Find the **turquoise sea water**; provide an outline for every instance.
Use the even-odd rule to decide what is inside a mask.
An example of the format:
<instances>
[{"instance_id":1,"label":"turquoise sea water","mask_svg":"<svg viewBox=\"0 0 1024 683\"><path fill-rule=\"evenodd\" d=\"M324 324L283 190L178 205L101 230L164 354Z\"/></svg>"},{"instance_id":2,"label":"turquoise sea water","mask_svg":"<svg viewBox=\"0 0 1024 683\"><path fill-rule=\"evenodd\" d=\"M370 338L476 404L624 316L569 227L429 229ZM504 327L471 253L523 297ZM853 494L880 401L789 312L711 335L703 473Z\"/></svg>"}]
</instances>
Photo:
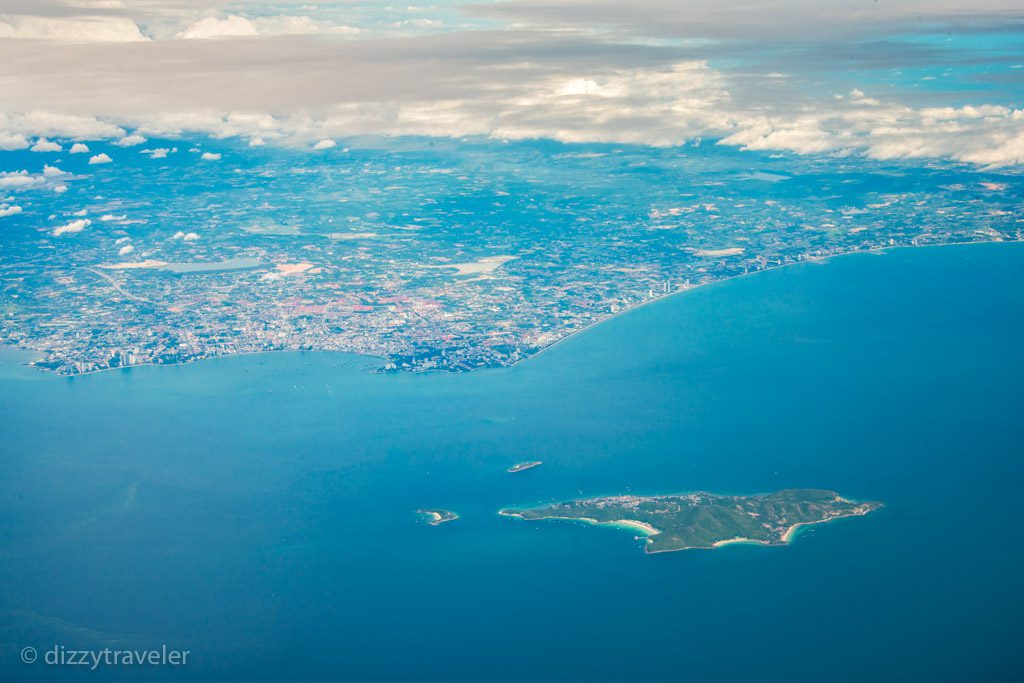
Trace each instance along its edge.
<instances>
[{"instance_id":1,"label":"turquoise sea water","mask_svg":"<svg viewBox=\"0 0 1024 683\"><path fill-rule=\"evenodd\" d=\"M1024 477L1021 387L1024 379L1024 244L904 250L846 257L741 278L645 306L574 337L515 368L465 374L375 375L365 359L316 353L225 358L180 367L141 368L68 379L21 368L12 352L0 363L0 610L0 673L11 679L447 681L865 681L1010 681L1024 676L1019 650L1024 624L1019 496ZM847 496L886 502L879 514L808 529L788 548L739 547L648 556L630 533L567 523L528 523L496 516L500 506L619 492L760 492L795 486L832 488ZM78 649L171 647L192 650L189 665L176 669L105 669L90 674L17 661L21 647L50 648L55 644ZM420 507L454 509L462 519L434 528L416 518ZM524 459L542 459L544 466L512 476L505 468Z\"/></svg>"}]
</instances>

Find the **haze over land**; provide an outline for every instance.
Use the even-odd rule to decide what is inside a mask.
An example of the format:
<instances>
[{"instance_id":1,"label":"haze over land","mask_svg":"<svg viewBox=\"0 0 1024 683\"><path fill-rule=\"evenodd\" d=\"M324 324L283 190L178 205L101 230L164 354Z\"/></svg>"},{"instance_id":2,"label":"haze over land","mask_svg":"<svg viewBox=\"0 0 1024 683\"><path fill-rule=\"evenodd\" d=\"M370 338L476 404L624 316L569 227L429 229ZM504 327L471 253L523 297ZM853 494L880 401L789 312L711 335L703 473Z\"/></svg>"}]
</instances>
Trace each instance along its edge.
<instances>
[{"instance_id":1,"label":"haze over land","mask_svg":"<svg viewBox=\"0 0 1024 683\"><path fill-rule=\"evenodd\" d=\"M176 363L224 354L305 349L349 351L380 357L382 369L459 370L512 364L595 322L656 298L729 277L836 254L890 247L1021 239L1020 165L1024 157L1022 13L1016 3L830 2L711 3L511 2L395 7L369 3L80 2L0 0L0 316L0 343L32 349L43 367L70 374L143 363Z\"/></svg>"}]
</instances>

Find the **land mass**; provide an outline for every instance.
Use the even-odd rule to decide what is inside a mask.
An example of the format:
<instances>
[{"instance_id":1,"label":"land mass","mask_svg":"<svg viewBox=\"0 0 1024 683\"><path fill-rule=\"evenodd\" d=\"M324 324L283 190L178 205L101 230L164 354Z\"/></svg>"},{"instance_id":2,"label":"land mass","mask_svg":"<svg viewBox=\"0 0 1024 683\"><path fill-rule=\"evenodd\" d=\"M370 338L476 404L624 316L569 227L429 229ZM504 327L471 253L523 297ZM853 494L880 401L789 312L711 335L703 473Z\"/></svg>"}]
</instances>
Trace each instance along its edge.
<instances>
[{"instance_id":1,"label":"land mass","mask_svg":"<svg viewBox=\"0 0 1024 683\"><path fill-rule=\"evenodd\" d=\"M791 541L796 530L803 526L822 523L845 517L865 515L883 506L878 502L862 502L849 500L832 491L816 489L785 489L775 493L752 495L722 495L703 492L649 496L626 495L583 499L526 508L500 510L499 514L528 520L565 519L631 529L646 536L645 551L649 553L666 552L697 548L713 548L732 543L753 543L767 545L785 545Z\"/></svg>"},{"instance_id":2,"label":"land mass","mask_svg":"<svg viewBox=\"0 0 1024 683\"><path fill-rule=\"evenodd\" d=\"M458 519L460 517L455 513L447 510L439 509L421 509L416 512L425 517L429 524L435 526Z\"/></svg>"},{"instance_id":3,"label":"land mass","mask_svg":"<svg viewBox=\"0 0 1024 683\"><path fill-rule=\"evenodd\" d=\"M27 173L2 189L0 205L20 209L1 218L0 345L32 350L35 366L68 376L142 365L171 365L220 356L285 351L345 352L379 359L379 372L463 371L511 366L627 310L711 283L845 254L911 246L1024 240L1024 224L1019 219L1024 187L1011 172L976 171L950 166L940 174L911 172L901 161L829 160L817 155L783 160L707 144L687 155L630 146L580 146L568 157L539 141L480 141L439 158L434 151L385 146L346 152L344 171L328 157L264 149L247 158L251 174L232 163L203 165L202 193L171 193L166 187L193 187L192 166L121 158L102 173ZM20 158L0 150L0 167L14 168ZM252 202L253 183L274 203Z\"/></svg>"},{"instance_id":4,"label":"land mass","mask_svg":"<svg viewBox=\"0 0 1024 683\"><path fill-rule=\"evenodd\" d=\"M518 473L542 465L543 461L524 461L514 465L506 470L510 473Z\"/></svg>"}]
</instances>

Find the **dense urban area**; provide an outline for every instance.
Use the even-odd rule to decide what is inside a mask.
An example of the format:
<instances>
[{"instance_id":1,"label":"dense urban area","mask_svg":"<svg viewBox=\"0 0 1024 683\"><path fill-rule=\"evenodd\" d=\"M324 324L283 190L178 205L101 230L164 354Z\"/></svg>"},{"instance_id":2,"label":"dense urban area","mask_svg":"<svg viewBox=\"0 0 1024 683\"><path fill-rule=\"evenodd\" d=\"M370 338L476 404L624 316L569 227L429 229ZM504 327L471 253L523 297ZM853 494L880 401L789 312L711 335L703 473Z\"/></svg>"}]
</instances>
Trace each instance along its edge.
<instances>
[{"instance_id":1,"label":"dense urban area","mask_svg":"<svg viewBox=\"0 0 1024 683\"><path fill-rule=\"evenodd\" d=\"M93 144L88 153L73 153L70 140L48 153L0 152L0 344L34 351L37 365L67 375L133 365L181 363L213 356L281 350L333 350L379 357L381 370L457 370L510 365L583 328L645 302L724 278L832 255L891 247L1022 239L1021 187L1011 171L987 172L946 163L920 164L744 152L707 143L667 149L531 142L396 140L313 152L163 140L130 147Z\"/></svg>"}]
</instances>

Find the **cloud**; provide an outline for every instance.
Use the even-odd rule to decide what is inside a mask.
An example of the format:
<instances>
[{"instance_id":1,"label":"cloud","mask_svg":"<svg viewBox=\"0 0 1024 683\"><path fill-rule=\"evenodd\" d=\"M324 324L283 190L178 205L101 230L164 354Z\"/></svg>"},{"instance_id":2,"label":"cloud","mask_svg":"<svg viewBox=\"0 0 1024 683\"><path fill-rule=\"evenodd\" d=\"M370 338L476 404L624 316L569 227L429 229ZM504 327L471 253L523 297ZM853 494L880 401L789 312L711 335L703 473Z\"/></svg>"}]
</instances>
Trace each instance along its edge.
<instances>
[{"instance_id":1,"label":"cloud","mask_svg":"<svg viewBox=\"0 0 1024 683\"><path fill-rule=\"evenodd\" d=\"M177 38L186 39L204 39L234 37L256 36L260 34L254 24L246 18L236 15L230 15L225 18L207 17L194 23L178 34Z\"/></svg>"},{"instance_id":2,"label":"cloud","mask_svg":"<svg viewBox=\"0 0 1024 683\"><path fill-rule=\"evenodd\" d=\"M833 109L819 111L795 117L738 117L734 125L734 132L721 139L720 144L735 145L747 150L770 150L803 153L859 153L878 160L941 158L964 162L986 167L998 167L1024 164L1024 111L994 105L953 108L913 108L876 100L855 89L850 97Z\"/></svg>"},{"instance_id":3,"label":"cloud","mask_svg":"<svg viewBox=\"0 0 1024 683\"><path fill-rule=\"evenodd\" d=\"M147 37L142 34L136 24L126 17L108 16L85 16L53 17L21 15L7 17L5 21L0 21L0 39L5 38L29 40L82 43L109 42L115 43L148 41Z\"/></svg>"},{"instance_id":4,"label":"cloud","mask_svg":"<svg viewBox=\"0 0 1024 683\"><path fill-rule=\"evenodd\" d=\"M321 139L313 145L312 149L317 150L324 150L333 148L336 146L336 142L331 139Z\"/></svg>"},{"instance_id":5,"label":"cloud","mask_svg":"<svg viewBox=\"0 0 1024 683\"><path fill-rule=\"evenodd\" d=\"M224 17L206 17L191 24L176 35L177 38L186 40L281 36L321 34L344 35L354 35L360 33L359 29L351 26L317 22L307 16L297 16L283 15L248 18L233 13Z\"/></svg>"},{"instance_id":6,"label":"cloud","mask_svg":"<svg viewBox=\"0 0 1024 683\"><path fill-rule=\"evenodd\" d=\"M16 135L37 137L66 138L80 140L101 140L121 137L125 135L123 128L109 121L103 120L94 113L84 115L62 112L48 111L34 107L28 107L20 111L12 111L8 102L7 108L0 111L0 137L7 135ZM8 74L5 86L27 86L31 80L24 75ZM0 60L0 77L3 77L3 69L9 63L5 60ZM60 68L74 70L74 65L65 64ZM38 51L30 52L37 55L35 59L40 59ZM77 87L69 83L62 87ZM5 90L5 102L10 90ZM74 79L74 83L78 84L78 79ZM94 92L93 101L97 98ZM12 53L16 50L8 49ZM53 53L60 54L60 50Z\"/></svg>"},{"instance_id":7,"label":"cloud","mask_svg":"<svg viewBox=\"0 0 1024 683\"><path fill-rule=\"evenodd\" d=\"M135 251L135 247L129 244L124 246L119 249L118 254L120 256L124 256L129 254Z\"/></svg>"},{"instance_id":8,"label":"cloud","mask_svg":"<svg viewBox=\"0 0 1024 683\"><path fill-rule=\"evenodd\" d=\"M58 143L50 141L43 137L40 137L37 141L30 149L30 151L39 153L62 152L62 146Z\"/></svg>"},{"instance_id":9,"label":"cloud","mask_svg":"<svg viewBox=\"0 0 1024 683\"><path fill-rule=\"evenodd\" d=\"M168 153L171 150L167 148L157 148L155 149L146 149L140 150L140 153L147 154L150 159L161 159L166 158Z\"/></svg>"},{"instance_id":10,"label":"cloud","mask_svg":"<svg viewBox=\"0 0 1024 683\"><path fill-rule=\"evenodd\" d=\"M43 172L44 177L50 178L62 176L68 173L62 170L57 167L48 165L44 165Z\"/></svg>"},{"instance_id":11,"label":"cloud","mask_svg":"<svg viewBox=\"0 0 1024 683\"><path fill-rule=\"evenodd\" d=\"M88 162L89 165L104 164L112 162L112 158L105 153L101 153L91 157Z\"/></svg>"},{"instance_id":12,"label":"cloud","mask_svg":"<svg viewBox=\"0 0 1024 683\"><path fill-rule=\"evenodd\" d=\"M17 189L29 189L43 185L46 181L42 177L29 174L27 170L6 172L0 171L0 188Z\"/></svg>"},{"instance_id":13,"label":"cloud","mask_svg":"<svg viewBox=\"0 0 1024 683\"><path fill-rule=\"evenodd\" d=\"M999 58L963 49L959 41L880 42L879 35L905 35L909 22L957 31L984 31L1000 16L1019 13L1019 0L980 0L967 11L945 0L866 3L861 0L738 0L733 4L712 0L622 2L618 0L511 0L450 11L469 12L462 22L444 17L447 33L399 32L390 15L354 40L338 38L340 15L310 3L307 16L271 15L269 5L247 5L255 15L201 16L227 6L217 2L178 0L171 4L146 1L104 11L142 25L154 41L135 44L54 44L41 51L32 41L8 41L0 68L4 91L0 114L0 144L18 148L39 135L64 140L118 140L135 136L159 138L198 134L316 150L319 141L362 135L485 136L500 139L546 138L568 142L604 142L670 146L703 137L746 149L814 154L860 154L879 159L941 158L988 166L1020 164L1024 115L1007 104L1020 102L1008 79L953 93L876 84L898 66L959 65L965 74L1006 67ZM86 10L51 0L69 14ZM942 114L946 101L958 102L952 113ZM195 88L196 73L203 74L203 88Z\"/></svg>"},{"instance_id":14,"label":"cloud","mask_svg":"<svg viewBox=\"0 0 1024 683\"><path fill-rule=\"evenodd\" d=\"M6 133L0 129L0 151L15 151L24 149L28 147L29 143L25 136L17 133Z\"/></svg>"},{"instance_id":15,"label":"cloud","mask_svg":"<svg viewBox=\"0 0 1024 683\"><path fill-rule=\"evenodd\" d=\"M179 231L172 235L172 239L176 240L191 241L197 241L200 237L197 233L193 232L187 232Z\"/></svg>"},{"instance_id":16,"label":"cloud","mask_svg":"<svg viewBox=\"0 0 1024 683\"><path fill-rule=\"evenodd\" d=\"M86 144L82 143L74 143L70 149L70 154L88 153L90 150Z\"/></svg>"},{"instance_id":17,"label":"cloud","mask_svg":"<svg viewBox=\"0 0 1024 683\"><path fill-rule=\"evenodd\" d=\"M117 146L122 147L126 147L138 145L144 143L147 139L143 136L136 133L122 137L113 143Z\"/></svg>"},{"instance_id":18,"label":"cloud","mask_svg":"<svg viewBox=\"0 0 1024 683\"><path fill-rule=\"evenodd\" d=\"M212 161L216 161L221 159L221 153L204 152L201 156L202 160Z\"/></svg>"},{"instance_id":19,"label":"cloud","mask_svg":"<svg viewBox=\"0 0 1024 683\"><path fill-rule=\"evenodd\" d=\"M118 221L122 221L127 219L127 215L122 215L104 214L98 219L102 222Z\"/></svg>"},{"instance_id":20,"label":"cloud","mask_svg":"<svg viewBox=\"0 0 1024 683\"><path fill-rule=\"evenodd\" d=\"M860 0L734 0L727 2L716 0L646 0L641 3L629 3L618 0L506 0L492 3L476 3L464 8L473 16L490 20L503 20L519 26L564 31L614 32L625 36L681 39L694 38L723 40L780 41L833 40L877 35L884 31L898 32L930 20L935 23L954 21L973 23L996 17L1021 15L1019 0L976 0L969 4L939 0L901 0L897 2L864 2Z\"/></svg>"},{"instance_id":21,"label":"cloud","mask_svg":"<svg viewBox=\"0 0 1024 683\"><path fill-rule=\"evenodd\" d=\"M284 15L269 17L260 17L252 20L259 34L264 36L309 35L313 34L354 35L361 33L359 28L347 25L315 21L307 16L293 16Z\"/></svg>"},{"instance_id":22,"label":"cloud","mask_svg":"<svg viewBox=\"0 0 1024 683\"><path fill-rule=\"evenodd\" d=\"M0 203L0 218L14 215L22 212L22 208L20 206Z\"/></svg>"},{"instance_id":23,"label":"cloud","mask_svg":"<svg viewBox=\"0 0 1024 683\"><path fill-rule=\"evenodd\" d=\"M77 233L82 231L91 224L91 221L87 219L77 219L56 228L52 232L53 236L59 236L65 234Z\"/></svg>"}]
</instances>

